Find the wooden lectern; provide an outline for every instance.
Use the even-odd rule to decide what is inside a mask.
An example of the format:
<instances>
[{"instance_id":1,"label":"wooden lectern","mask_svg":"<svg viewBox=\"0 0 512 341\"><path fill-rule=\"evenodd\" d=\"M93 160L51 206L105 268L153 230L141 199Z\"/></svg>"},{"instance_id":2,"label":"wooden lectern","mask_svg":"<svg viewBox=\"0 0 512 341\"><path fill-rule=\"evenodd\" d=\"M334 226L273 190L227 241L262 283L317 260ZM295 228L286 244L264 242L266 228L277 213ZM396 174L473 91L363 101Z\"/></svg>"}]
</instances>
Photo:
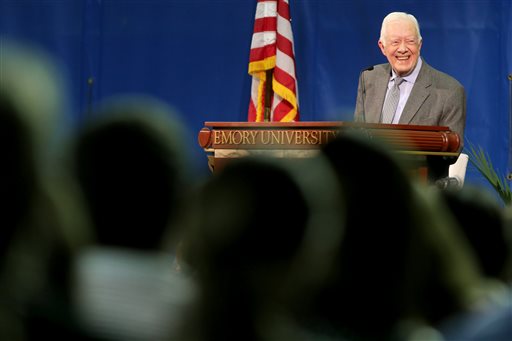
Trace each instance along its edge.
<instances>
[{"instance_id":1,"label":"wooden lectern","mask_svg":"<svg viewBox=\"0 0 512 341\"><path fill-rule=\"evenodd\" d=\"M460 152L461 141L457 133L451 131L448 127L434 126L358 123L354 122L215 122L205 122L204 126L199 133L198 137L199 145L207 152L209 166L212 171L216 171L222 168L230 159L252 155L263 155L276 157L293 158L309 157L318 152L319 148L327 143L338 135L348 131L357 131L372 139L380 139L385 141L408 161L411 171L423 179L431 181L448 176L449 165L455 162Z\"/></svg>"}]
</instances>

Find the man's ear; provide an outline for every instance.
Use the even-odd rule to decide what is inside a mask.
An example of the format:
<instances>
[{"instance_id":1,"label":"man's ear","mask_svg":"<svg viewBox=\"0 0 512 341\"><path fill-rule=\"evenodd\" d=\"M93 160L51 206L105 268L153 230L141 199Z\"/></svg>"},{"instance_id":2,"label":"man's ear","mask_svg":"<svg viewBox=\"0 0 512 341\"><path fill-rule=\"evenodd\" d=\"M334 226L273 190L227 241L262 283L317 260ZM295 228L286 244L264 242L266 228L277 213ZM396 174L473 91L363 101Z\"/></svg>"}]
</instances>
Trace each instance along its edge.
<instances>
[{"instance_id":1,"label":"man's ear","mask_svg":"<svg viewBox=\"0 0 512 341\"><path fill-rule=\"evenodd\" d=\"M380 49L383 54L383 55L387 56L386 55L383 42L379 39L378 44L378 45Z\"/></svg>"}]
</instances>

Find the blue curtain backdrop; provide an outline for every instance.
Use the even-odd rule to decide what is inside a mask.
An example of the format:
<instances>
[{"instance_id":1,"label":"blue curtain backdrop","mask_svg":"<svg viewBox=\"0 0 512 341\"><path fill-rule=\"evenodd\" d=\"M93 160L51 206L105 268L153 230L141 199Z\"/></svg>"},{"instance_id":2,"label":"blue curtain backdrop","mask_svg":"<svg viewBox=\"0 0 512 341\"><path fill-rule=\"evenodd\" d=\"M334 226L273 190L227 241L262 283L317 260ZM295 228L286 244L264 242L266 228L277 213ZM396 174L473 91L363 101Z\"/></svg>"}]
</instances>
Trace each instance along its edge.
<instances>
[{"instance_id":1,"label":"blue curtain backdrop","mask_svg":"<svg viewBox=\"0 0 512 341\"><path fill-rule=\"evenodd\" d=\"M206 158L196 141L196 135L205 121L246 121L251 79L247 72L248 59L256 0L0 0L0 38L7 37L37 44L51 53L64 67L69 79L71 102L70 116L77 125L88 115L89 108L103 98L116 93L146 93L158 96L176 108L182 115L192 134L188 144L198 169L207 172ZM457 78L465 87L468 94L466 140L483 147L501 173L508 174L512 169L510 109L511 105L509 76L512 72L512 2L508 0L402 0L290 0L295 47L301 116L301 121L352 120L359 72L370 65L386 62L377 45L382 18L391 11L406 11L414 14L419 20L424 40L422 54L429 64ZM478 171L470 167L467 174L467 182L485 183Z\"/></svg>"}]
</instances>

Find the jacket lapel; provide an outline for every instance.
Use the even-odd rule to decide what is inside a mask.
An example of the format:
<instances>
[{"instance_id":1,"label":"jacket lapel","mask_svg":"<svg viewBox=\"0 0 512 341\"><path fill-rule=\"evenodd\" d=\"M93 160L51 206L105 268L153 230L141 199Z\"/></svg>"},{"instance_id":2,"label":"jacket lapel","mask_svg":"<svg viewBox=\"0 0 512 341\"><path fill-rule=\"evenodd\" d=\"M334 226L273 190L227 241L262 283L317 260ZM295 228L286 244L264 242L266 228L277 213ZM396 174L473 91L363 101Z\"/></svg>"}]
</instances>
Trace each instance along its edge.
<instances>
[{"instance_id":1,"label":"jacket lapel","mask_svg":"<svg viewBox=\"0 0 512 341\"><path fill-rule=\"evenodd\" d=\"M418 112L425 101L430 94L430 87L432 83L432 78L429 66L423 61L422 67L419 73L408 100L404 108L398 124L410 124L413 118Z\"/></svg>"}]
</instances>

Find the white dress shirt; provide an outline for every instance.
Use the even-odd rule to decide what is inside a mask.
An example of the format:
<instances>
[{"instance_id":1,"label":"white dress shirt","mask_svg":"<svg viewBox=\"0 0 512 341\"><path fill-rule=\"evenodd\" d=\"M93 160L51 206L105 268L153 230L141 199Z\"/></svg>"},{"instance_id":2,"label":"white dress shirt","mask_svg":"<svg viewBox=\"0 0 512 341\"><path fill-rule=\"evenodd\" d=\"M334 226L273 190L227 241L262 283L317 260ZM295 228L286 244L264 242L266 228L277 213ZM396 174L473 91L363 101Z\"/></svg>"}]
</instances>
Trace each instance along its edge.
<instances>
[{"instance_id":1,"label":"white dress shirt","mask_svg":"<svg viewBox=\"0 0 512 341\"><path fill-rule=\"evenodd\" d=\"M406 104L415 82L417 78L422 65L422 59L418 57L418 61L413 71L408 76L402 77L404 80L400 86L400 98L395 115L394 115L392 123L394 124L398 123L402 114L403 109ZM392 75L388 83L388 92L394 84L394 80L396 76L395 72L392 70Z\"/></svg>"}]
</instances>

